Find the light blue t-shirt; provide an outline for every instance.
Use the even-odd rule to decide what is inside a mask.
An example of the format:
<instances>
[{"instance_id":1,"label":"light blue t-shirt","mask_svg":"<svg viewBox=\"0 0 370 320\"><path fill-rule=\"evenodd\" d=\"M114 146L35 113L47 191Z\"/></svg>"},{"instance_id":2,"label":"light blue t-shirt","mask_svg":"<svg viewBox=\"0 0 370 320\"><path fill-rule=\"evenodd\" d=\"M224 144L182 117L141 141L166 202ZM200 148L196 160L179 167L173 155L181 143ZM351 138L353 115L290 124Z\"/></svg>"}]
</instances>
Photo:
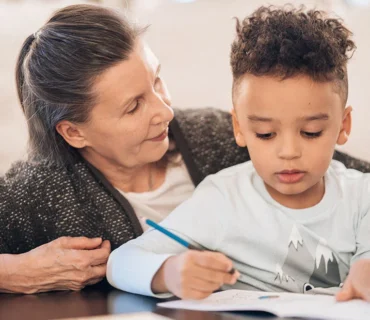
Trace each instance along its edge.
<instances>
[{"instance_id":1,"label":"light blue t-shirt","mask_svg":"<svg viewBox=\"0 0 370 320\"><path fill-rule=\"evenodd\" d=\"M233 288L268 291L285 291L302 293L313 287L328 287L339 286L345 279L353 262L361 258L370 258L370 175L345 168L343 164L333 160L325 176L325 193L323 199L315 206L304 209L289 209L279 204L269 195L262 180L256 172L251 161L224 170L205 179L198 187L191 198L179 206L160 224L195 244L213 250L222 252L232 259L241 276ZM107 276L110 283L117 288L139 294L152 295L151 282L153 277L162 264L169 256L180 253L187 249L155 230L149 230L140 237L123 245L111 254L108 264Z\"/></svg>"}]
</instances>

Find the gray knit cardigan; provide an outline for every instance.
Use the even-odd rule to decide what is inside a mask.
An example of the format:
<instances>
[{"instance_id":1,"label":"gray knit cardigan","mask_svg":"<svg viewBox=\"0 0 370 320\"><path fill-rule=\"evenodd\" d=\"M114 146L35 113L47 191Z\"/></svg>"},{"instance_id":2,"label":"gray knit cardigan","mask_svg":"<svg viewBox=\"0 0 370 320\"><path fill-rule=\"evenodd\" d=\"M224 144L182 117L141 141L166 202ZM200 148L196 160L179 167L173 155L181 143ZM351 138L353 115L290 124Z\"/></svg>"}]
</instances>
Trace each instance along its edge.
<instances>
[{"instance_id":1,"label":"gray knit cardigan","mask_svg":"<svg viewBox=\"0 0 370 320\"><path fill-rule=\"evenodd\" d=\"M111 241L112 249L142 234L142 229L131 205L107 180L98 170L80 157L72 166L62 168L43 163L17 162L4 177L0 178L0 253L22 253L62 236L102 237ZM175 110L175 118L170 125L170 134L183 158L194 184L198 185L206 176L227 167L250 160L247 149L238 147L234 140L230 114L211 108ZM365 172L370 171L370 164L350 157L342 153L336 152L334 157L349 167Z\"/></svg>"}]
</instances>

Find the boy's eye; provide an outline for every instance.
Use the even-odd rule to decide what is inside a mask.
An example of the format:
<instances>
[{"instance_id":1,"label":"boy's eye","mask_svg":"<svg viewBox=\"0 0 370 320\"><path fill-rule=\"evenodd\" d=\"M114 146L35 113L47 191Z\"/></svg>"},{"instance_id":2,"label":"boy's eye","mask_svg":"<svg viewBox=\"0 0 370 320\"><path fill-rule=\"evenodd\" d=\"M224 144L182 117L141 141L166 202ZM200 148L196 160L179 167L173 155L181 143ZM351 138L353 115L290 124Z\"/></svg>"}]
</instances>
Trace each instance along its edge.
<instances>
[{"instance_id":1,"label":"boy's eye","mask_svg":"<svg viewBox=\"0 0 370 320\"><path fill-rule=\"evenodd\" d=\"M314 132L308 132L302 131L301 134L307 138L311 138L309 139L320 137L322 133L322 131Z\"/></svg>"},{"instance_id":2,"label":"boy's eye","mask_svg":"<svg viewBox=\"0 0 370 320\"><path fill-rule=\"evenodd\" d=\"M263 140L267 140L272 139L275 135L275 133L268 133L262 134L256 133L256 137Z\"/></svg>"}]
</instances>

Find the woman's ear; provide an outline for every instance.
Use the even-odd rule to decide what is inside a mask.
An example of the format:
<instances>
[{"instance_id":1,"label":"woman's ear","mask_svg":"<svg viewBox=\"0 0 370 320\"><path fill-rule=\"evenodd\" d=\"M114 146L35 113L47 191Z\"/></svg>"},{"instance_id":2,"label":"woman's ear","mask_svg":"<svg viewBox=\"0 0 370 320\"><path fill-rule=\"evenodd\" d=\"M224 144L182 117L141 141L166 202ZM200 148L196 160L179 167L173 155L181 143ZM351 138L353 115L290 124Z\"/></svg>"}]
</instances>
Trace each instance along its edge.
<instances>
[{"instance_id":1,"label":"woman's ear","mask_svg":"<svg viewBox=\"0 0 370 320\"><path fill-rule=\"evenodd\" d=\"M82 148L86 146L86 141L82 130L76 125L69 121L65 120L62 121L61 121L56 125L56 129L58 133L62 136L67 143L73 147L78 149Z\"/></svg>"},{"instance_id":2,"label":"woman's ear","mask_svg":"<svg viewBox=\"0 0 370 320\"><path fill-rule=\"evenodd\" d=\"M346 107L343 113L343 118L342 122L341 129L338 136L337 143L339 145L344 145L348 140L351 130L352 120L351 116L352 108L353 107L350 106Z\"/></svg>"},{"instance_id":3,"label":"woman's ear","mask_svg":"<svg viewBox=\"0 0 370 320\"><path fill-rule=\"evenodd\" d=\"M231 111L233 128L234 134L235 139L238 146L242 147L246 147L246 143L243 135L240 129L239 121L238 121L236 113L234 107Z\"/></svg>"}]
</instances>

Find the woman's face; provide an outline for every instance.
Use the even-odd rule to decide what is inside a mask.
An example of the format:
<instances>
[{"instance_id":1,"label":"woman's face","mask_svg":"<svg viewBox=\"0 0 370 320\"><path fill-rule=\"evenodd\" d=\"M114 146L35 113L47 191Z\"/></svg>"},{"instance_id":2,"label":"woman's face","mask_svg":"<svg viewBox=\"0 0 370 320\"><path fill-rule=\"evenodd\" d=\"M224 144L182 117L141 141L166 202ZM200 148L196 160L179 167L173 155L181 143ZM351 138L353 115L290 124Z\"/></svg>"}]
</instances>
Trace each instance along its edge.
<instances>
[{"instance_id":1,"label":"woman's face","mask_svg":"<svg viewBox=\"0 0 370 320\"><path fill-rule=\"evenodd\" d=\"M93 164L97 165L108 162L118 168L132 168L160 160L166 152L169 144L168 135L168 126L173 117L173 111L170 105L170 98L165 84L160 75L160 65L158 60L147 45L138 39L133 50L128 59L110 68L98 77L93 88L97 98L97 103L92 109L89 121L81 126L86 145L81 151L82 155Z\"/></svg>"}]
</instances>

